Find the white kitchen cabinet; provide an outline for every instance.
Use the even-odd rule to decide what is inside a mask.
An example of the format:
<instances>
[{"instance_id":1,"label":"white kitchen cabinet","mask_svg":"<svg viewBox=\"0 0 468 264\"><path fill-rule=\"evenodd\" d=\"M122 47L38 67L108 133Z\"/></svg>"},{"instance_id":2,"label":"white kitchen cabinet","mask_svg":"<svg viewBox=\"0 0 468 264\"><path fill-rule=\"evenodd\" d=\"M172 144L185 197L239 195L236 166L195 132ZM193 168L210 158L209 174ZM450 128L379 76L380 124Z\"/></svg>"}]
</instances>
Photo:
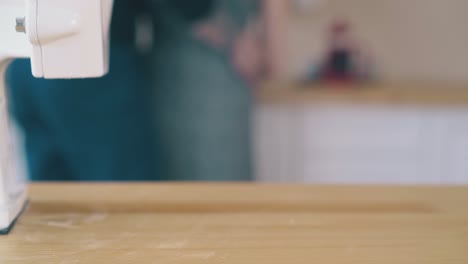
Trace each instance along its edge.
<instances>
[{"instance_id":1,"label":"white kitchen cabinet","mask_svg":"<svg viewBox=\"0 0 468 264\"><path fill-rule=\"evenodd\" d=\"M280 182L333 183L378 184L455 184L468 183L468 107L457 107L432 105L418 106L388 104L316 103L312 104L261 104L257 107L255 115L255 150L257 179L261 181Z\"/></svg>"}]
</instances>

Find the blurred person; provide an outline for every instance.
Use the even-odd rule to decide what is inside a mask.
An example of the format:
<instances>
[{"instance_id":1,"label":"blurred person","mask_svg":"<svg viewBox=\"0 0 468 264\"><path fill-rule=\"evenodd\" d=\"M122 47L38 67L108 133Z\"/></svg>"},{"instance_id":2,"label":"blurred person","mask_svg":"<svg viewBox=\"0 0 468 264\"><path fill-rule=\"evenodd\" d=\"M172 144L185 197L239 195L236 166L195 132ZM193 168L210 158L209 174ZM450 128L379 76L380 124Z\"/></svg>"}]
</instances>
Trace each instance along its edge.
<instances>
[{"instance_id":1,"label":"blurred person","mask_svg":"<svg viewBox=\"0 0 468 264\"><path fill-rule=\"evenodd\" d=\"M171 0L159 2L155 16L154 31L155 46L152 57L153 85L156 90L154 100L156 126L160 136L158 147L161 152L164 180L203 180L207 181L230 180L253 180L252 169L250 126L251 102L251 89L247 80L253 80L256 72L240 54L250 49L244 29L248 22L254 1L224 0L200 0L196 1Z\"/></svg>"},{"instance_id":2,"label":"blurred person","mask_svg":"<svg viewBox=\"0 0 468 264\"><path fill-rule=\"evenodd\" d=\"M14 62L9 69L8 77L11 112L24 133L25 147L30 178L34 180L58 181L63 180L150 180L157 179L155 153L153 144L155 134L153 130L151 112L149 108L151 92L144 75L143 64L136 51L134 44L134 26L137 15L147 9L141 1L115 0L111 29L110 71L107 76L97 79L67 80L54 80L34 79L31 75L29 61L21 60Z\"/></svg>"}]
</instances>

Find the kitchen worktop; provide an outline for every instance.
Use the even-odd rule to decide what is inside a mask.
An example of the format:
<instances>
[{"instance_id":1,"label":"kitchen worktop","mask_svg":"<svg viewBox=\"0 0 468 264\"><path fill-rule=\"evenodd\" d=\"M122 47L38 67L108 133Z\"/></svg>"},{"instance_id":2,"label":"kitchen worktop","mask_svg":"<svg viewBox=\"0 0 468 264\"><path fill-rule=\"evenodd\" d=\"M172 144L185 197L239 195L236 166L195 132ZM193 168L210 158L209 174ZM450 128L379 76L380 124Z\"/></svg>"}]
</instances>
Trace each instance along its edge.
<instances>
[{"instance_id":1,"label":"kitchen worktop","mask_svg":"<svg viewBox=\"0 0 468 264\"><path fill-rule=\"evenodd\" d=\"M448 83L376 83L345 85L317 84L302 84L287 82L268 82L261 85L257 91L257 100L261 105L278 104L284 104L288 105L326 102L327 103L350 103L373 104L418 105L439 105L468 106L468 85Z\"/></svg>"},{"instance_id":2,"label":"kitchen worktop","mask_svg":"<svg viewBox=\"0 0 468 264\"><path fill-rule=\"evenodd\" d=\"M363 187L235 184L45 184L30 185L30 205L9 236L0 237L0 264L46 263L50 264L107 263L238 263L274 264L307 263L412 264L416 263L433 264L468 264L468 187L385 187L371 186Z\"/></svg>"}]
</instances>

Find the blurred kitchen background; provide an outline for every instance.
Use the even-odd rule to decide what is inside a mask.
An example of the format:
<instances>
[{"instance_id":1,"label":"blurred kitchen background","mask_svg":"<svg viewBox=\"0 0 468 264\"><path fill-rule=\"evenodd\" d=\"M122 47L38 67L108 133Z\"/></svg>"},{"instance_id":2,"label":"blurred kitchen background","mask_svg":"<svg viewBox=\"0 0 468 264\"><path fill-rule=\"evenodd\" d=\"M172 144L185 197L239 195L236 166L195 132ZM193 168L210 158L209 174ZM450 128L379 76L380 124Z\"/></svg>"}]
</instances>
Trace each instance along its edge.
<instances>
[{"instance_id":1,"label":"blurred kitchen background","mask_svg":"<svg viewBox=\"0 0 468 264\"><path fill-rule=\"evenodd\" d=\"M256 177L264 181L287 182L329 183L448 184L468 183L468 49L467 14L468 2L460 0L311 0L271 1L265 0L268 30L271 74L269 80L261 85L258 93L255 116ZM345 75L331 76L323 71L334 45L344 45L357 55L348 62L358 71ZM340 31L347 31L345 39L336 38Z\"/></svg>"},{"instance_id":2,"label":"blurred kitchen background","mask_svg":"<svg viewBox=\"0 0 468 264\"><path fill-rule=\"evenodd\" d=\"M468 184L468 29L468 0L292 0L135 1L115 0L110 74L102 80L52 82L24 81L30 72L18 62L11 67L9 77L14 114L22 132L30 177L35 180L158 180L250 181L308 183L383 184ZM48 96L49 86L60 91ZM28 94L33 87L45 93ZM81 93L88 86L89 92Z\"/></svg>"}]
</instances>

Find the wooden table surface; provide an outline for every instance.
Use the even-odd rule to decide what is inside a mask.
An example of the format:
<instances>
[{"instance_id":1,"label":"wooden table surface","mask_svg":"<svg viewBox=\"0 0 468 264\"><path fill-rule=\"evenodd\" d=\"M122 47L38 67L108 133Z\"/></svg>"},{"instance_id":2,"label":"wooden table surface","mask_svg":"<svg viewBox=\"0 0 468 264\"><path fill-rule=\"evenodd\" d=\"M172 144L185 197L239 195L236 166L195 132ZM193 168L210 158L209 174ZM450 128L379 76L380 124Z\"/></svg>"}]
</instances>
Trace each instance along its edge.
<instances>
[{"instance_id":1,"label":"wooden table surface","mask_svg":"<svg viewBox=\"0 0 468 264\"><path fill-rule=\"evenodd\" d=\"M348 264L391 264L400 263L423 264L468 264L468 187L359 187L223 184L33 184L30 188L31 204L10 235L0 237L0 264L46 263L50 264L105 263L172 263L224 263L289 264L293 263Z\"/></svg>"}]
</instances>

